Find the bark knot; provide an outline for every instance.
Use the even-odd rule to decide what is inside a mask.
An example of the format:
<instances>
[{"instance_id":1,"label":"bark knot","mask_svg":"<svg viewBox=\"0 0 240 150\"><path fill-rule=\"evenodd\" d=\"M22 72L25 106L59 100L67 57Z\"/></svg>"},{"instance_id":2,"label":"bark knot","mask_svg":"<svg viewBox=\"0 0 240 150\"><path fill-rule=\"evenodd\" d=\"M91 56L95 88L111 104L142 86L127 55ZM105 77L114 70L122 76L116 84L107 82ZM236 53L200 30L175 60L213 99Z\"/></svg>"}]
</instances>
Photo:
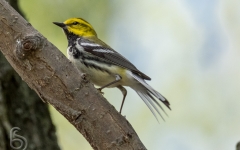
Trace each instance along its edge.
<instances>
[{"instance_id":1,"label":"bark knot","mask_svg":"<svg viewBox=\"0 0 240 150\"><path fill-rule=\"evenodd\" d=\"M43 42L44 41L42 36L39 34L33 34L35 35L31 35L25 36L23 39L19 40L18 38L17 43L16 51L15 52L17 57L21 59L26 59L26 57L30 56L32 54L37 50L42 49L43 45L44 45Z\"/></svg>"}]
</instances>

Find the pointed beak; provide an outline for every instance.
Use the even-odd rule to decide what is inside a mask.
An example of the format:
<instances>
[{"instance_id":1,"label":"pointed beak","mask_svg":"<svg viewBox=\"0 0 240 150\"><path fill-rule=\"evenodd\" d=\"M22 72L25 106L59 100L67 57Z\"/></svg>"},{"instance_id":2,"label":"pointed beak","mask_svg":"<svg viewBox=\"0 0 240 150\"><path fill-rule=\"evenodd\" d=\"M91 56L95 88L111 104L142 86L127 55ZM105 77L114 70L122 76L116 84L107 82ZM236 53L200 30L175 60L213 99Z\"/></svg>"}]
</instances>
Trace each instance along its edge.
<instances>
[{"instance_id":1,"label":"pointed beak","mask_svg":"<svg viewBox=\"0 0 240 150\"><path fill-rule=\"evenodd\" d=\"M63 23L55 22L52 23L62 28L66 27L67 26Z\"/></svg>"}]
</instances>

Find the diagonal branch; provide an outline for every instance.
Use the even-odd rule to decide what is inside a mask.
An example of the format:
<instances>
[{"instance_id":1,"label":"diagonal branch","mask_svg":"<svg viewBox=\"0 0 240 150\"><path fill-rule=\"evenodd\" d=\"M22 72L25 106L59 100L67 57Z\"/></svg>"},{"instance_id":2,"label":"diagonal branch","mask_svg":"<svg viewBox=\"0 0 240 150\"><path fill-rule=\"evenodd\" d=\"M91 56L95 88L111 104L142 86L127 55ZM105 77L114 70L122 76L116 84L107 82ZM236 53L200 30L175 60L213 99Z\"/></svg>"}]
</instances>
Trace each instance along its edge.
<instances>
[{"instance_id":1,"label":"diagonal branch","mask_svg":"<svg viewBox=\"0 0 240 150\"><path fill-rule=\"evenodd\" d=\"M49 103L53 106L82 134L88 141L94 149L146 149L140 140L132 127L125 118L120 115L93 86L86 78L86 76L78 71L60 51L39 33L10 6L4 0L0 0L0 50L4 55L12 66L26 83L39 95L44 102Z\"/></svg>"}]
</instances>

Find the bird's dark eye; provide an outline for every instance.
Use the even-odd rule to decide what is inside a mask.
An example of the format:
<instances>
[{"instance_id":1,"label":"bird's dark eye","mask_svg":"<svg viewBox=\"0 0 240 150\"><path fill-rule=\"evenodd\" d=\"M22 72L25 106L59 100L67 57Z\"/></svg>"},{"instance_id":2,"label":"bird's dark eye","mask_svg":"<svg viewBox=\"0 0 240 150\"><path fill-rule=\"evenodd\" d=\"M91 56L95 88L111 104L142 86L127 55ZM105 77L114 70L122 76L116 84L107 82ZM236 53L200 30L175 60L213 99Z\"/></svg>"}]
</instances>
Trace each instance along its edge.
<instances>
[{"instance_id":1,"label":"bird's dark eye","mask_svg":"<svg viewBox=\"0 0 240 150\"><path fill-rule=\"evenodd\" d=\"M76 25L80 23L77 22L73 22L72 25Z\"/></svg>"}]
</instances>

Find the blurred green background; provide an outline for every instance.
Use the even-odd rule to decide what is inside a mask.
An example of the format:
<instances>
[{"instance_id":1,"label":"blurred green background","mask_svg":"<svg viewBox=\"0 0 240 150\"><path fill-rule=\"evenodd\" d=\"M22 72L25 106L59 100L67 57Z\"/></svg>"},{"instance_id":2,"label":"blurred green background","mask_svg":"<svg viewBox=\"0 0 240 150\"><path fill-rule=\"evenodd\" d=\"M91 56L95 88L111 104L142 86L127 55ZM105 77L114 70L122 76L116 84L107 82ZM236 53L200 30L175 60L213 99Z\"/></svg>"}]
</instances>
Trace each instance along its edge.
<instances>
[{"instance_id":1,"label":"blurred green background","mask_svg":"<svg viewBox=\"0 0 240 150\"><path fill-rule=\"evenodd\" d=\"M173 111L167 111L169 117L165 117L165 121L158 123L149 110L135 92L128 88L128 95L122 112L132 125L147 148L151 150L163 149L168 150L232 150L240 139L240 41L240 0L204 0L200 1L180 0L169 1L165 0L133 0L129 1L103 0L99 1L93 0L74 0L70 1L58 0L53 1L45 0L21 0L20 5L30 23L50 41L66 54L67 41L62 31L51 22L62 22L71 17L82 17L93 25L98 34L99 38L130 60L143 72L153 79L148 83L169 99ZM57 112L51 107L52 117L56 126L60 145L63 150L93 149L77 130ZM119 110L122 98L121 92L117 89L104 89L105 97Z\"/></svg>"}]
</instances>

